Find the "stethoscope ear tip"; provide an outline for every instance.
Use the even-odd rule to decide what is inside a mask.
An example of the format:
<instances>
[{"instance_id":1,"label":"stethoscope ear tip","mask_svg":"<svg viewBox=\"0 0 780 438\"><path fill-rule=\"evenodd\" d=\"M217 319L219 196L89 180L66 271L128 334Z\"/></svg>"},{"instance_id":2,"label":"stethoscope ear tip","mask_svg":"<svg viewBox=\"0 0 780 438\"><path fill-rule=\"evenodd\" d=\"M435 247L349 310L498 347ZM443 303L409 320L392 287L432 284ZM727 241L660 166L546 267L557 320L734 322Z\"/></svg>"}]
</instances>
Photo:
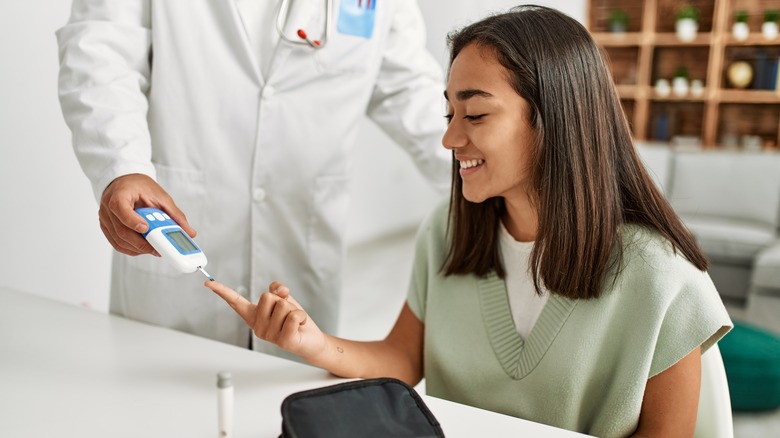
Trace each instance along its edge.
<instances>
[{"instance_id":1,"label":"stethoscope ear tip","mask_svg":"<svg viewBox=\"0 0 780 438\"><path fill-rule=\"evenodd\" d=\"M316 48L321 48L321 42L318 40L311 40L303 29L298 29L297 31L297 35L313 48L318 49Z\"/></svg>"},{"instance_id":2,"label":"stethoscope ear tip","mask_svg":"<svg viewBox=\"0 0 780 438\"><path fill-rule=\"evenodd\" d=\"M333 10L333 0L325 0L325 17L322 36L319 40L311 40L303 29L298 29L297 32L298 39L284 34L284 30L286 22L286 18L289 12L289 4L290 0L281 0L276 15L276 28L278 33L283 40L290 43L303 45L307 45L315 49L321 49L325 47L331 31L331 27Z\"/></svg>"}]
</instances>

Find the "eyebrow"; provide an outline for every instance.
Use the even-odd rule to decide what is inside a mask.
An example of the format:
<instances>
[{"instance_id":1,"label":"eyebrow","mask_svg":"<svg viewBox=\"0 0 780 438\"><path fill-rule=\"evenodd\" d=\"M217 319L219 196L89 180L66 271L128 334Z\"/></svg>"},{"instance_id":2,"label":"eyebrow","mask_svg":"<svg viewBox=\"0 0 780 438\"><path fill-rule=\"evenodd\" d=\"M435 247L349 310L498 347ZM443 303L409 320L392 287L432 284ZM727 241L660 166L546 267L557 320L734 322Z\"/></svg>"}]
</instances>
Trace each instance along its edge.
<instances>
[{"instance_id":1,"label":"eyebrow","mask_svg":"<svg viewBox=\"0 0 780 438\"><path fill-rule=\"evenodd\" d=\"M464 90L456 92L456 97L458 101L464 101L469 99L473 97L479 97L488 98L493 97L493 95L485 91L477 89L468 89ZM445 89L444 96L447 101L449 101L449 97L447 92Z\"/></svg>"}]
</instances>

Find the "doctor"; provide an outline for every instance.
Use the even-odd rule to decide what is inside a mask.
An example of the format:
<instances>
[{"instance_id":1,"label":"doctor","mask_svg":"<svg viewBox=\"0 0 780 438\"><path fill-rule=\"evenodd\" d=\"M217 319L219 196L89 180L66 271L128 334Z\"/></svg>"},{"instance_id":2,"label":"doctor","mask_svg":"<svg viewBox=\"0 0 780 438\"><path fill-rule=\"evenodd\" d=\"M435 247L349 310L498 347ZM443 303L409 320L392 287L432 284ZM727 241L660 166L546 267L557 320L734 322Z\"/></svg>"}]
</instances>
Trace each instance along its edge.
<instances>
[{"instance_id":1,"label":"doctor","mask_svg":"<svg viewBox=\"0 0 780 438\"><path fill-rule=\"evenodd\" d=\"M100 204L99 215L101 230L115 249L111 285L110 312L237 345L268 351L271 346L252 337L244 322L212 295L203 292L200 276L178 274L167 264L149 255L154 250L136 233L145 231L146 224L132 209L149 205L165 210L190 234L206 252L214 275L253 302L270 281L283 277L324 331L337 330L345 228L350 202L347 186L358 122L365 113L410 154L420 171L445 192L449 187L450 158L440 153L439 141L446 127L443 116L443 77L438 63L426 52L423 20L415 0L74 0L69 22L57 32L60 59L59 94L64 117L71 130L74 150Z\"/></svg>"}]
</instances>

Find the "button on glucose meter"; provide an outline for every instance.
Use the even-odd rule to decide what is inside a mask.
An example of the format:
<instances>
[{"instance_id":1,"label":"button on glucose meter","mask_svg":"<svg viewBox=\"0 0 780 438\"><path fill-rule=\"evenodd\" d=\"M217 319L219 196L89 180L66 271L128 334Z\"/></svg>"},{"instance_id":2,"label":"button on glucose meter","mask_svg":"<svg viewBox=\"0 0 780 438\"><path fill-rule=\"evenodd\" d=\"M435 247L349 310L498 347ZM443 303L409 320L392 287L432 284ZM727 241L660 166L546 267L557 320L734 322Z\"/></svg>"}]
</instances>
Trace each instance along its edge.
<instances>
[{"instance_id":1,"label":"button on glucose meter","mask_svg":"<svg viewBox=\"0 0 780 438\"><path fill-rule=\"evenodd\" d=\"M203 268L207 263L207 259L204 253L174 220L161 210L154 208L139 208L134 210L148 223L148 232L141 234L163 258L168 260L177 269L183 273L190 273L199 270L212 281L213 279Z\"/></svg>"}]
</instances>

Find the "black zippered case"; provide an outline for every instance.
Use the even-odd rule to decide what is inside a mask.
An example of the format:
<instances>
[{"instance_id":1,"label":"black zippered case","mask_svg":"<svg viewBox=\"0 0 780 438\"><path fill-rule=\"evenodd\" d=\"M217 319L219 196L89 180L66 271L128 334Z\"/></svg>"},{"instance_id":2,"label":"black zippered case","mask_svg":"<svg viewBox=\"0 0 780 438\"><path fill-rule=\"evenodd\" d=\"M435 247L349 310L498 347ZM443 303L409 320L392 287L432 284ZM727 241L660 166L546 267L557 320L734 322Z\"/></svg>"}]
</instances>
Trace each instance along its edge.
<instances>
[{"instance_id":1,"label":"black zippered case","mask_svg":"<svg viewBox=\"0 0 780 438\"><path fill-rule=\"evenodd\" d=\"M410 437L427 438L444 437L441 427L420 396L413 388L398 379L390 378L371 379L352 381L292 394L283 401L281 408L283 421L281 438L301 438Z\"/></svg>"}]
</instances>

